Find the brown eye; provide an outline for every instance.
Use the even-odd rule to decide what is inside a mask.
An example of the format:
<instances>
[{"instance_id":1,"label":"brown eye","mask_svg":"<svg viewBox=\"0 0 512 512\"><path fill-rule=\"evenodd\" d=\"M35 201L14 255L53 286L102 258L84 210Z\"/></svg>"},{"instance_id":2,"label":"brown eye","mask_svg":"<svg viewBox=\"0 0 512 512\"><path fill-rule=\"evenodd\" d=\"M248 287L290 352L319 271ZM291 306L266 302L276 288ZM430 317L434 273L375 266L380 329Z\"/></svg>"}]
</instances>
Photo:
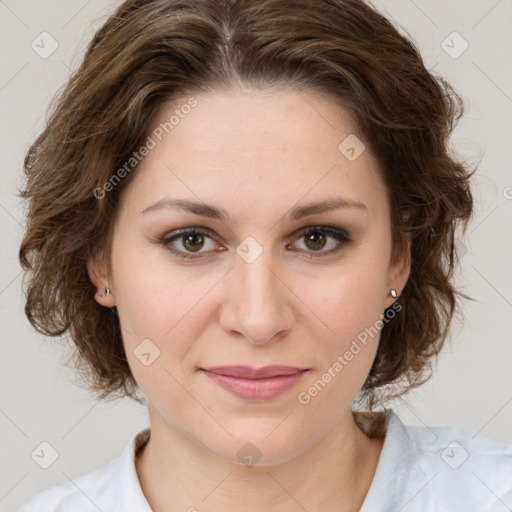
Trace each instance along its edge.
<instances>
[{"instance_id":1,"label":"brown eye","mask_svg":"<svg viewBox=\"0 0 512 512\"><path fill-rule=\"evenodd\" d=\"M320 226L316 227L311 227L301 231L297 240L305 240L306 252L317 252L319 256L329 255L336 252L352 241L350 237L343 231L336 228L332 228L327 226ZM322 250L327 246L331 245L328 250ZM330 243L329 239L334 239Z\"/></svg>"},{"instance_id":2,"label":"brown eye","mask_svg":"<svg viewBox=\"0 0 512 512\"><path fill-rule=\"evenodd\" d=\"M316 232L311 232L304 236L307 240L306 245L313 250L319 250L323 248L326 244L326 237L320 231L314 231Z\"/></svg>"},{"instance_id":3,"label":"brown eye","mask_svg":"<svg viewBox=\"0 0 512 512\"><path fill-rule=\"evenodd\" d=\"M160 241L161 244L174 254L180 257L187 258L193 258L200 257L201 253L208 252L208 250L204 251L200 251L208 240L214 241L207 231L196 228L189 228L187 229L180 230L169 236L163 237ZM178 241L182 247L176 247ZM198 256L192 254L197 252Z\"/></svg>"},{"instance_id":4,"label":"brown eye","mask_svg":"<svg viewBox=\"0 0 512 512\"><path fill-rule=\"evenodd\" d=\"M182 236L183 246L188 250L195 252L201 248L204 243L204 235L197 233L185 235Z\"/></svg>"}]
</instances>

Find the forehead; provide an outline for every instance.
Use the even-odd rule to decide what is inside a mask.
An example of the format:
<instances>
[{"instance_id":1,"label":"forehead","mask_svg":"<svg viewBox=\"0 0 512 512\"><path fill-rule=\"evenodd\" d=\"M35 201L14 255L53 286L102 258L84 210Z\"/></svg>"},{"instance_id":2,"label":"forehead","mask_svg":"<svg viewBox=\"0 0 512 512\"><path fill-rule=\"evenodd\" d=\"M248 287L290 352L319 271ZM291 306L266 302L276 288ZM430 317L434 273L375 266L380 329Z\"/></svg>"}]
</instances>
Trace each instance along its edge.
<instances>
[{"instance_id":1,"label":"forehead","mask_svg":"<svg viewBox=\"0 0 512 512\"><path fill-rule=\"evenodd\" d=\"M347 158L345 141L349 141L359 153L364 146L354 119L340 103L325 94L290 88L279 90L218 91L179 97L157 114L149 126L148 135L157 143L140 164L134 179L137 195L141 200L162 199L166 194L203 200L208 203L246 201L275 201L277 196L285 204L293 204L306 195L309 200L322 199L328 191L331 195L337 192L357 200L370 202L377 208L381 208L384 186L375 160L366 148L356 159Z\"/></svg>"},{"instance_id":2,"label":"forehead","mask_svg":"<svg viewBox=\"0 0 512 512\"><path fill-rule=\"evenodd\" d=\"M169 138L172 130L173 145L184 151L206 151L219 148L235 149L239 151L256 151L281 144L286 147L299 149L304 148L330 152L336 150L340 139L357 132L355 120L350 114L336 99L321 92L310 90L299 91L292 87L276 89L248 89L231 91L214 91L193 95L183 95L175 99L154 118L150 127L150 133L159 127L165 131L164 138ZM193 98L194 107L188 107ZM172 128L168 124L173 116Z\"/></svg>"}]
</instances>

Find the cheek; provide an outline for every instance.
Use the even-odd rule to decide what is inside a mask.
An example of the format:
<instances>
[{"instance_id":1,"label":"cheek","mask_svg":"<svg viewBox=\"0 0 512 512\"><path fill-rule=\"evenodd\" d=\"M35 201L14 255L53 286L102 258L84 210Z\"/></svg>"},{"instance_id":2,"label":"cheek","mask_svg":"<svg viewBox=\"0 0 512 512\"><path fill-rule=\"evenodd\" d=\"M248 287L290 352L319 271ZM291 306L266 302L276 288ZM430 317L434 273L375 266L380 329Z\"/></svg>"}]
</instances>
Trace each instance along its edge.
<instances>
[{"instance_id":1,"label":"cheek","mask_svg":"<svg viewBox=\"0 0 512 512\"><path fill-rule=\"evenodd\" d=\"M191 267L180 269L170 264L165 254L159 253L157 258L153 257L155 250L149 251L126 241L119 235L118 246L114 246L112 255L114 272L115 297L122 330L122 336L128 361L134 377L141 389L151 396L151 390L173 387L174 391L170 396L179 396L179 387L172 383L172 374L181 382L183 378L182 362L200 337L213 313L212 304L208 299L212 297L211 291L221 276L214 273L205 273Z\"/></svg>"},{"instance_id":2,"label":"cheek","mask_svg":"<svg viewBox=\"0 0 512 512\"><path fill-rule=\"evenodd\" d=\"M314 286L317 291L309 294L311 309L321 320L320 329L314 336L317 367L318 371L308 384L313 384L320 379L316 388L312 390L314 396L325 387L329 388L317 402L325 401L326 407L330 400L342 402L358 392L365 380L371 367L377 351L382 325L381 316L384 311L382 297L385 292L386 280L386 268L382 263L385 259L370 257L373 261L371 265L363 256L345 265L335 272L330 272L330 276L321 287ZM303 283L304 289L312 282L306 279Z\"/></svg>"},{"instance_id":3,"label":"cheek","mask_svg":"<svg viewBox=\"0 0 512 512\"><path fill-rule=\"evenodd\" d=\"M113 247L112 256L114 273L115 297L124 332L134 338L152 338L159 339L169 335L181 318L191 311L204 292L201 279L198 281L191 279L189 270L185 268L181 270L170 264L163 248L151 246L120 231Z\"/></svg>"},{"instance_id":4,"label":"cheek","mask_svg":"<svg viewBox=\"0 0 512 512\"><path fill-rule=\"evenodd\" d=\"M371 266L362 260L356 264L343 266L339 271L331 272L329 278L321 289L314 284L318 292L310 295L312 302L312 308L325 323L336 340L345 342L357 336L362 330L375 324L384 310L383 298L385 294L386 278L385 269L382 263L374 262ZM305 281L304 286L308 285Z\"/></svg>"}]
</instances>

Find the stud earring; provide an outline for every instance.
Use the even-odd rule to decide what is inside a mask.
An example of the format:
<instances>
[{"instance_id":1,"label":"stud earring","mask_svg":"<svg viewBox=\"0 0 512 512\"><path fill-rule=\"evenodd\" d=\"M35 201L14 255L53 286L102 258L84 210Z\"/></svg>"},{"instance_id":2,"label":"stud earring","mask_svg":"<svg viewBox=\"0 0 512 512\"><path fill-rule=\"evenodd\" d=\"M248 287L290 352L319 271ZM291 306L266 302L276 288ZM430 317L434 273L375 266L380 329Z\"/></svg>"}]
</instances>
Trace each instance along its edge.
<instances>
[{"instance_id":1,"label":"stud earring","mask_svg":"<svg viewBox=\"0 0 512 512\"><path fill-rule=\"evenodd\" d=\"M106 296L110 295L111 292L109 288L107 288L109 287L105 288L105 294L101 296Z\"/></svg>"},{"instance_id":2,"label":"stud earring","mask_svg":"<svg viewBox=\"0 0 512 512\"><path fill-rule=\"evenodd\" d=\"M397 296L397 291L395 289L391 289L390 291L390 295L394 298L398 297Z\"/></svg>"}]
</instances>

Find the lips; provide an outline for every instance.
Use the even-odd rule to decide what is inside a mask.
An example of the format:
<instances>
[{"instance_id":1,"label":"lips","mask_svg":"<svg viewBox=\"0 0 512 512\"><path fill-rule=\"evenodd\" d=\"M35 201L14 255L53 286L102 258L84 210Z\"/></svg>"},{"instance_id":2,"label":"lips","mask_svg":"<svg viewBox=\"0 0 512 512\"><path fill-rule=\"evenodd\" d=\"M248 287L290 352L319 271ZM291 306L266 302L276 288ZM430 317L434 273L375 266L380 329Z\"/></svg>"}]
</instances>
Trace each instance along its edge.
<instances>
[{"instance_id":1,"label":"lips","mask_svg":"<svg viewBox=\"0 0 512 512\"><path fill-rule=\"evenodd\" d=\"M302 375L308 370L300 368L280 365L276 365L259 368L254 368L246 366L218 366L200 370L222 388L243 399L256 401L269 400L274 398L283 393L295 385L302 377Z\"/></svg>"},{"instance_id":2,"label":"lips","mask_svg":"<svg viewBox=\"0 0 512 512\"><path fill-rule=\"evenodd\" d=\"M303 371L303 369L294 367L278 365L273 365L260 368L253 368L246 366L218 366L205 369L207 371L221 375L244 378L247 379L262 379L279 376L288 375L292 375Z\"/></svg>"}]
</instances>

